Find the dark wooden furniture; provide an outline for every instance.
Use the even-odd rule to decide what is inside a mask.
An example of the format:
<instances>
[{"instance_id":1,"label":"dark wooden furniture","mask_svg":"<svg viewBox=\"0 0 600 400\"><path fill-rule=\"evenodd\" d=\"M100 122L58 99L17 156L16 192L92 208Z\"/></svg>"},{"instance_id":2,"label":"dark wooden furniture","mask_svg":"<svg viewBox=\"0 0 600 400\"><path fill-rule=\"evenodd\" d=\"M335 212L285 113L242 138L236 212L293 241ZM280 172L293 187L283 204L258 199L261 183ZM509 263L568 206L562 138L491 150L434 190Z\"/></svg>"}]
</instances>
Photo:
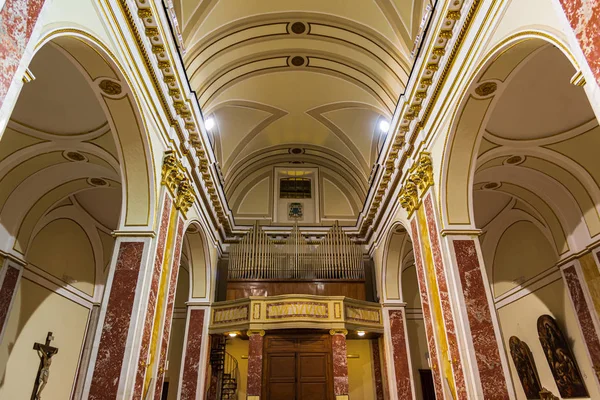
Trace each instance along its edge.
<instances>
[{"instance_id":1,"label":"dark wooden furniture","mask_svg":"<svg viewBox=\"0 0 600 400\"><path fill-rule=\"evenodd\" d=\"M263 398L269 400L333 400L333 376L330 334L307 334L289 333L269 335L265 337L263 384Z\"/></svg>"}]
</instances>

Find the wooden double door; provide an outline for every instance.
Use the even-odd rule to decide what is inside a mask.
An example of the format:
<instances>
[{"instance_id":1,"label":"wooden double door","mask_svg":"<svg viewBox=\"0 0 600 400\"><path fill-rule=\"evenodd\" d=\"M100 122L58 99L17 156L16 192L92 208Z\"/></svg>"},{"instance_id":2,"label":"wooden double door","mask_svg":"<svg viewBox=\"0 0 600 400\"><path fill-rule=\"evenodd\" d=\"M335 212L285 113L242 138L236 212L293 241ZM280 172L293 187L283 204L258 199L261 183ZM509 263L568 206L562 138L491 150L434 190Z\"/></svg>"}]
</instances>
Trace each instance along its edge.
<instances>
[{"instance_id":1,"label":"wooden double door","mask_svg":"<svg viewBox=\"0 0 600 400\"><path fill-rule=\"evenodd\" d=\"M265 336L264 365L263 398L267 400L333 400L333 375L331 345L330 334L279 334Z\"/></svg>"}]
</instances>

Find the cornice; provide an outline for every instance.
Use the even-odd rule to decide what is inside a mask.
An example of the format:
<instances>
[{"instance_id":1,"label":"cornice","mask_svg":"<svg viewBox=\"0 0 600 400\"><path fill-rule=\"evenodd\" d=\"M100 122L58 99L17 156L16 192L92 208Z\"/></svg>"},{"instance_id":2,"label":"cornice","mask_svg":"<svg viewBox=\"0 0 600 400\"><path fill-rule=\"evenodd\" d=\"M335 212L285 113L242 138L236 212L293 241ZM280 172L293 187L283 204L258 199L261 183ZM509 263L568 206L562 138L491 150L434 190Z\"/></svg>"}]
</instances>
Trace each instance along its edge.
<instances>
[{"instance_id":1,"label":"cornice","mask_svg":"<svg viewBox=\"0 0 600 400\"><path fill-rule=\"evenodd\" d=\"M374 179L357 227L360 236L368 243L382 221L385 208L397 199L394 195L402 181L406 182L410 177L411 167L419 156L416 152L418 139L422 136L421 132L429 117L444 85L468 30L482 1L478 0L467 1L466 0L448 1L438 5L440 11L434 17L422 54L417 61L414 72L409 81L405 95L406 103L398 105L398 111L394 119L394 133L387 143L380 162L380 171ZM406 202L412 198L407 193L413 186L405 184L402 190L405 196L402 200L402 192L399 199ZM410 206L406 209L410 214Z\"/></svg>"}]
</instances>

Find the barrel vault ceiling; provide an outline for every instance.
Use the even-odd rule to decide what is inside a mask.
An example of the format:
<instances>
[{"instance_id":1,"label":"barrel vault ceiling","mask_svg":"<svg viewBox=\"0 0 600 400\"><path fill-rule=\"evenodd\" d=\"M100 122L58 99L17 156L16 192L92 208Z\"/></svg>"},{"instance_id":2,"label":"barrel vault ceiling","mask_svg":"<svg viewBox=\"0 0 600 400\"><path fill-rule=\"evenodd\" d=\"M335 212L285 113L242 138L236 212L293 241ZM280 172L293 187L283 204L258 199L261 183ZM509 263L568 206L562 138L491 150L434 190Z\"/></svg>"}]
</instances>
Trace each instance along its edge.
<instances>
[{"instance_id":1,"label":"barrel vault ceiling","mask_svg":"<svg viewBox=\"0 0 600 400\"><path fill-rule=\"evenodd\" d=\"M363 201L368 189L368 180L380 146L386 137L379 126L382 120L389 121L407 82L413 60L411 53L429 0L307 0L301 1L279 0L172 0L179 27L182 53L191 87L196 93L206 121L211 118L216 124L210 131L214 151L224 177L225 189L228 196L258 169L293 162L326 168L343 177L344 185L352 187Z\"/></svg>"}]
</instances>

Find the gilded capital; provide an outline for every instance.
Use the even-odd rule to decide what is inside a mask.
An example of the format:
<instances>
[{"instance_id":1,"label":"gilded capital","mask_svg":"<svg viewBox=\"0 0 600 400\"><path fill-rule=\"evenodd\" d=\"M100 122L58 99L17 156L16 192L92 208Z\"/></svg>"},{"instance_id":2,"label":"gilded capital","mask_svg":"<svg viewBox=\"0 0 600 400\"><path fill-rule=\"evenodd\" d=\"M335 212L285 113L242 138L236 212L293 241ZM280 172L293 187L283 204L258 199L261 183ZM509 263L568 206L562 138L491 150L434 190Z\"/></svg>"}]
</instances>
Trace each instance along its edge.
<instances>
[{"instance_id":1,"label":"gilded capital","mask_svg":"<svg viewBox=\"0 0 600 400\"><path fill-rule=\"evenodd\" d=\"M338 335L340 335L347 336L348 332L346 329L331 329L329 332L331 336Z\"/></svg>"},{"instance_id":2,"label":"gilded capital","mask_svg":"<svg viewBox=\"0 0 600 400\"><path fill-rule=\"evenodd\" d=\"M184 216L188 213L187 212L194 202L195 200L195 196L192 188L186 178L179 184L178 189L176 195L175 203L175 207L181 211Z\"/></svg>"},{"instance_id":3,"label":"gilded capital","mask_svg":"<svg viewBox=\"0 0 600 400\"><path fill-rule=\"evenodd\" d=\"M162 172L162 176L161 183L164 184L172 195L175 196L176 191L180 184L185 178L183 171L184 170L182 165L173 151L167 151L163 160Z\"/></svg>"},{"instance_id":4,"label":"gilded capital","mask_svg":"<svg viewBox=\"0 0 600 400\"><path fill-rule=\"evenodd\" d=\"M433 174L432 159L430 153L426 152L422 152L414 165L410 169L405 183L399 194L399 201L401 205L408 213L410 215L418 208L420 200L422 199L425 193L433 184Z\"/></svg>"},{"instance_id":5,"label":"gilded capital","mask_svg":"<svg viewBox=\"0 0 600 400\"><path fill-rule=\"evenodd\" d=\"M248 329L247 334L248 337L256 335L265 336L265 331L263 330L249 330Z\"/></svg>"}]
</instances>

